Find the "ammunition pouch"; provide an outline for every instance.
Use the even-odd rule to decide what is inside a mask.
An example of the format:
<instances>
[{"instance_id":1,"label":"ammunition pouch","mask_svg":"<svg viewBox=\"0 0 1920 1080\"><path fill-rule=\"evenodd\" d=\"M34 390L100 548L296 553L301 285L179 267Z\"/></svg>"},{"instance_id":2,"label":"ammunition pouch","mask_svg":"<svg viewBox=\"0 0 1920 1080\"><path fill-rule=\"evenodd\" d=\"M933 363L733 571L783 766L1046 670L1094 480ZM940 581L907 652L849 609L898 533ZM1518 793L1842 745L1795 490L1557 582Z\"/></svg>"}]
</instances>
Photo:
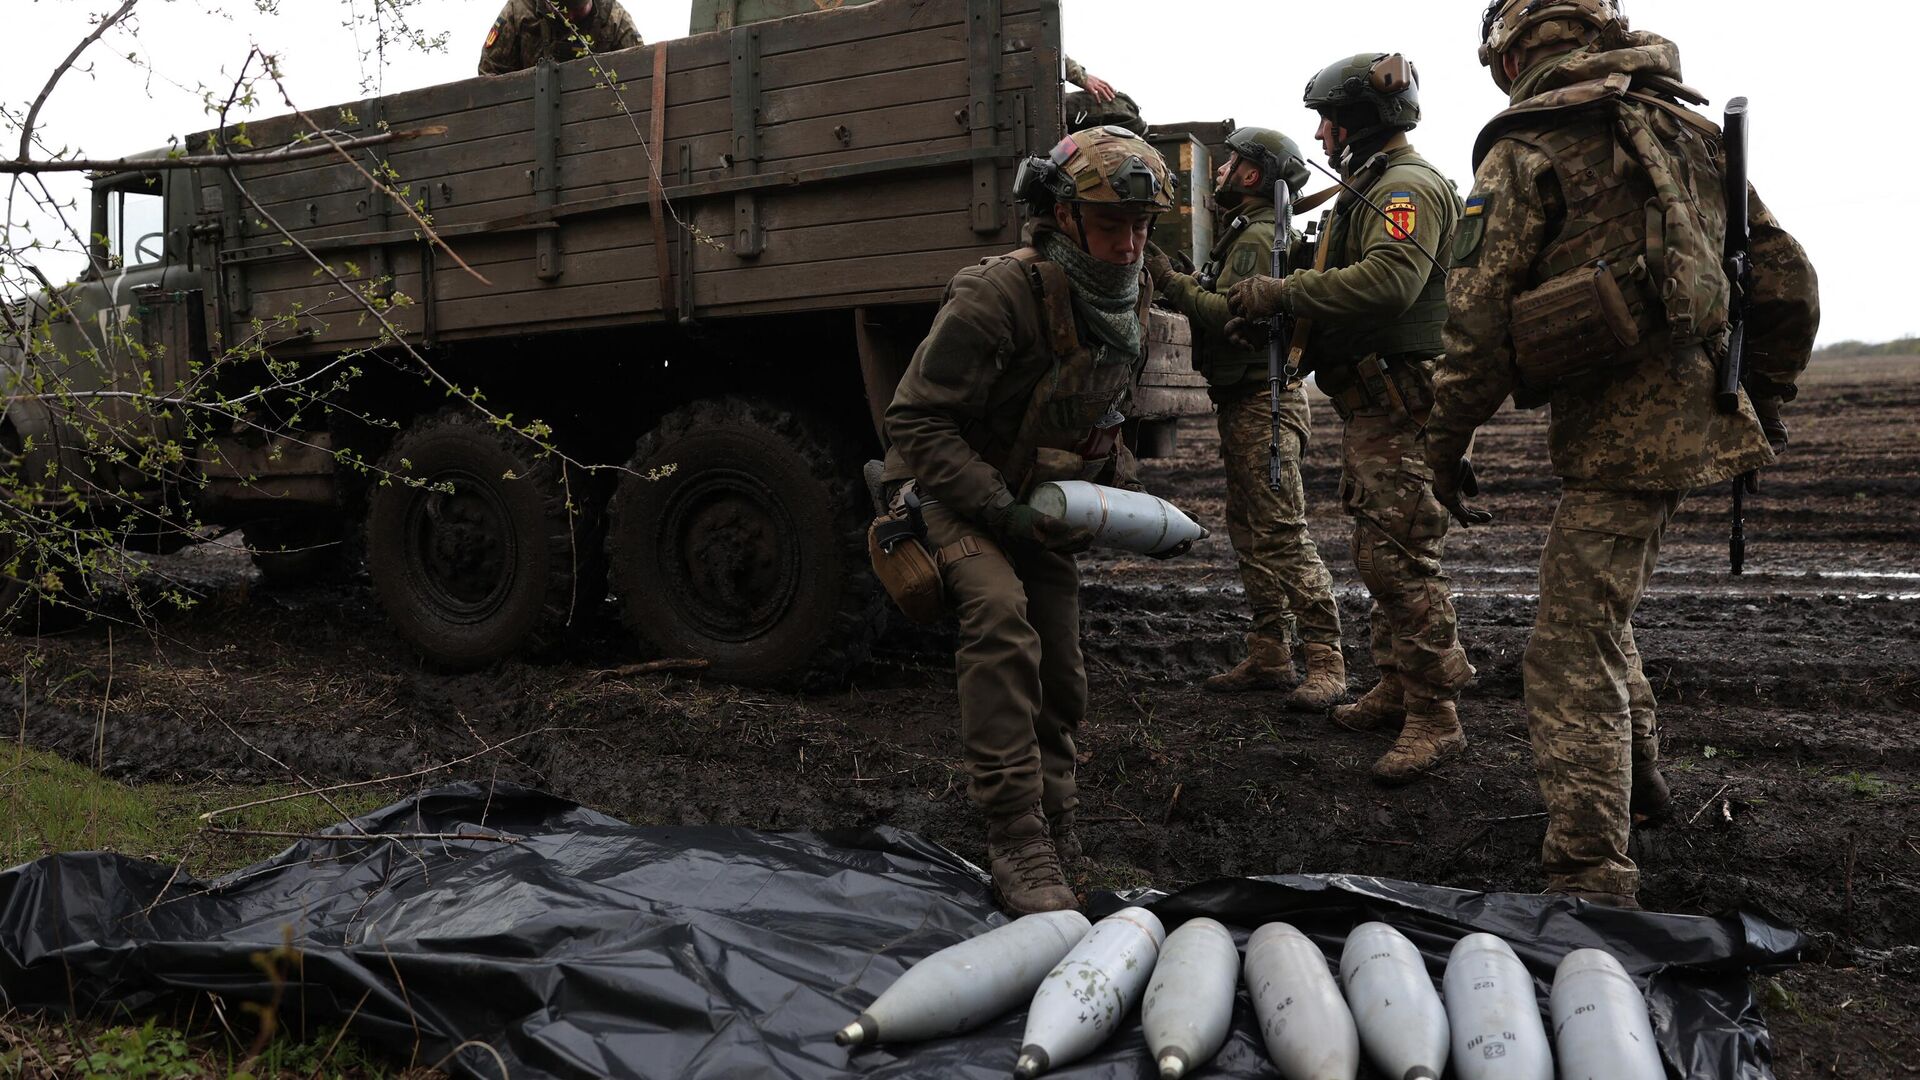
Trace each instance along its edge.
<instances>
[{"instance_id":1,"label":"ammunition pouch","mask_svg":"<svg viewBox=\"0 0 1920 1080\"><path fill-rule=\"evenodd\" d=\"M890 598L910 621L926 625L941 619L950 609L943 581L942 569L959 560L998 551L990 541L969 535L936 551L928 548L920 501L909 483L892 501L889 511L876 517L869 528L867 541L871 568Z\"/></svg>"},{"instance_id":2,"label":"ammunition pouch","mask_svg":"<svg viewBox=\"0 0 1920 1080\"><path fill-rule=\"evenodd\" d=\"M1603 262L1571 270L1512 300L1510 334L1514 349L1514 361L1523 386L1545 391L1565 382L1618 364L1631 356L1640 339L1640 329L1612 270Z\"/></svg>"},{"instance_id":3,"label":"ammunition pouch","mask_svg":"<svg viewBox=\"0 0 1920 1080\"><path fill-rule=\"evenodd\" d=\"M1330 377L1330 372L1319 372L1321 389L1328 394L1338 414L1345 420L1364 410L1383 410L1403 421L1423 424L1434 404L1431 378L1420 364L1429 357L1417 356L1370 356L1343 372L1343 377Z\"/></svg>"}]
</instances>

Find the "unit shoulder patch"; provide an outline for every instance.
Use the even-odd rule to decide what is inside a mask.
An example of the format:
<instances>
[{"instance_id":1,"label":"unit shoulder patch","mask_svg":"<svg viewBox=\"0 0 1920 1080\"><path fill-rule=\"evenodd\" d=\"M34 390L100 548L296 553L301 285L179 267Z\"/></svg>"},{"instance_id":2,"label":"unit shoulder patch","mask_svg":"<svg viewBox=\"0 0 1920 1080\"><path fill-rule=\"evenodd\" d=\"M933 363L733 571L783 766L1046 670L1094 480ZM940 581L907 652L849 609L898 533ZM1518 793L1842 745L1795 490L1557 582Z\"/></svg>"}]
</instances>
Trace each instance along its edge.
<instances>
[{"instance_id":1,"label":"unit shoulder patch","mask_svg":"<svg viewBox=\"0 0 1920 1080\"><path fill-rule=\"evenodd\" d=\"M1476 195L1467 200L1463 209L1460 224L1455 232L1453 248L1453 262L1454 266L1475 265L1485 233L1487 214L1492 205L1491 197Z\"/></svg>"},{"instance_id":2,"label":"unit shoulder patch","mask_svg":"<svg viewBox=\"0 0 1920 1080\"><path fill-rule=\"evenodd\" d=\"M1230 262L1231 272L1240 280L1256 275L1260 265L1260 254L1254 245L1242 244L1234 249Z\"/></svg>"},{"instance_id":3,"label":"unit shoulder patch","mask_svg":"<svg viewBox=\"0 0 1920 1080\"><path fill-rule=\"evenodd\" d=\"M1408 191L1390 191L1382 208L1388 220L1387 232L1390 239L1398 241L1410 241L1417 235L1418 223L1418 208L1412 192Z\"/></svg>"},{"instance_id":4,"label":"unit shoulder patch","mask_svg":"<svg viewBox=\"0 0 1920 1080\"><path fill-rule=\"evenodd\" d=\"M490 49L497 43L501 35L502 25L500 21L496 21L490 30L485 41L483 48Z\"/></svg>"}]
</instances>

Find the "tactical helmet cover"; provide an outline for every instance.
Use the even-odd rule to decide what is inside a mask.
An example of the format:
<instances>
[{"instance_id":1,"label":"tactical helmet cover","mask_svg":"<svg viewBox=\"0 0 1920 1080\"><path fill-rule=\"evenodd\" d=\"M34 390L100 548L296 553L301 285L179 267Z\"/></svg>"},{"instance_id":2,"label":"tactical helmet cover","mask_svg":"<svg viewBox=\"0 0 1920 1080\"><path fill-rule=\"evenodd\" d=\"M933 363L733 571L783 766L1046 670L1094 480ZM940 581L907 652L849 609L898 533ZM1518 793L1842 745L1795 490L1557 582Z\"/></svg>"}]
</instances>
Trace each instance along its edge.
<instances>
[{"instance_id":1,"label":"tactical helmet cover","mask_svg":"<svg viewBox=\"0 0 1920 1080\"><path fill-rule=\"evenodd\" d=\"M1048 157L1028 157L1018 168L1014 189L1036 214L1061 203L1105 205L1156 214L1175 209L1174 176L1159 152L1135 133L1113 125L1076 131L1056 145Z\"/></svg>"},{"instance_id":2,"label":"tactical helmet cover","mask_svg":"<svg viewBox=\"0 0 1920 1080\"><path fill-rule=\"evenodd\" d=\"M1530 29L1554 20L1570 20L1597 29L1617 24L1619 29L1627 29L1627 22L1620 0L1491 0L1483 15L1479 59L1482 65L1498 70L1498 58L1510 49L1521 43Z\"/></svg>"},{"instance_id":3,"label":"tactical helmet cover","mask_svg":"<svg viewBox=\"0 0 1920 1080\"><path fill-rule=\"evenodd\" d=\"M1350 141L1357 141L1383 130L1411 131L1421 119L1417 69L1401 54L1372 53L1352 56L1324 68L1308 83L1303 100L1308 107L1334 118L1350 131Z\"/></svg>"},{"instance_id":4,"label":"tactical helmet cover","mask_svg":"<svg viewBox=\"0 0 1920 1080\"><path fill-rule=\"evenodd\" d=\"M1271 198L1273 181L1283 179L1295 195L1299 195L1311 180L1299 146L1291 139L1272 128L1244 127L1236 130L1225 139L1226 145L1244 161L1255 165L1261 170L1264 191L1248 191L1236 186L1230 173L1225 190Z\"/></svg>"}]
</instances>

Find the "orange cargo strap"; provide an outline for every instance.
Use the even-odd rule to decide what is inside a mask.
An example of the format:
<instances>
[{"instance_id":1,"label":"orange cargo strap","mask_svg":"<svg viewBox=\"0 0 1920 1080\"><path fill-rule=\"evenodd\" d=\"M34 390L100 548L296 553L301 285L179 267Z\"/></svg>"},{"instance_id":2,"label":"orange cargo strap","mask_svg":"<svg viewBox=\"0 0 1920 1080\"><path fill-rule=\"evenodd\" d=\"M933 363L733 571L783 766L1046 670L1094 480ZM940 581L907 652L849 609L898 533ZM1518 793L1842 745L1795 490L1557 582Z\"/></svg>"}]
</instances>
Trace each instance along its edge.
<instances>
[{"instance_id":1,"label":"orange cargo strap","mask_svg":"<svg viewBox=\"0 0 1920 1080\"><path fill-rule=\"evenodd\" d=\"M662 174L666 114L667 66L668 50L663 42L654 46L650 112L650 134L648 152L648 192L661 312L670 322L677 316L668 248Z\"/></svg>"}]
</instances>

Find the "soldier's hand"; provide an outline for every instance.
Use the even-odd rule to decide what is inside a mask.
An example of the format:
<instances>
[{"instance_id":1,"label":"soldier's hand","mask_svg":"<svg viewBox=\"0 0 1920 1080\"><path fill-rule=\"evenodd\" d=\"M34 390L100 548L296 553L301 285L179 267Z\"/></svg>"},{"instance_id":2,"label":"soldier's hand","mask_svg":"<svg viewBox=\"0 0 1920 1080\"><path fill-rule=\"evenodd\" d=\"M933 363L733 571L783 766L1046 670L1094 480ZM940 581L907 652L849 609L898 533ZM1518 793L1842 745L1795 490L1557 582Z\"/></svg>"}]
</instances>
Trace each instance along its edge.
<instances>
[{"instance_id":1,"label":"soldier's hand","mask_svg":"<svg viewBox=\"0 0 1920 1080\"><path fill-rule=\"evenodd\" d=\"M1479 486L1470 459L1460 458L1453 462L1433 462L1435 477L1433 488L1435 497L1456 521L1466 528L1490 523L1495 519L1491 512L1469 507L1464 499L1479 495Z\"/></svg>"},{"instance_id":2,"label":"soldier's hand","mask_svg":"<svg viewBox=\"0 0 1920 1080\"><path fill-rule=\"evenodd\" d=\"M1268 349L1271 338L1271 320L1267 318L1256 319L1237 317L1229 320L1223 330L1228 339L1241 348L1249 351L1262 352Z\"/></svg>"},{"instance_id":3,"label":"soldier's hand","mask_svg":"<svg viewBox=\"0 0 1920 1080\"><path fill-rule=\"evenodd\" d=\"M1250 319L1270 317L1282 311L1282 299L1284 292L1283 279L1261 276L1256 276L1240 280L1230 287L1227 294L1229 309L1235 317Z\"/></svg>"},{"instance_id":4,"label":"soldier's hand","mask_svg":"<svg viewBox=\"0 0 1920 1080\"><path fill-rule=\"evenodd\" d=\"M1163 561L1183 556L1191 551L1194 541L1188 540L1180 543L1171 548L1160 552L1150 553L1150 557L1156 560Z\"/></svg>"},{"instance_id":5,"label":"soldier's hand","mask_svg":"<svg viewBox=\"0 0 1920 1080\"><path fill-rule=\"evenodd\" d=\"M989 518L988 526L1003 543L1036 546L1061 554L1076 554L1091 548L1094 534L1090 530L1072 525L1063 519L1043 513L1025 503L1013 503L998 515Z\"/></svg>"},{"instance_id":6,"label":"soldier's hand","mask_svg":"<svg viewBox=\"0 0 1920 1080\"><path fill-rule=\"evenodd\" d=\"M1084 89L1094 96L1096 101L1105 104L1113 101L1116 97L1116 91L1112 85L1102 78L1089 74L1086 78Z\"/></svg>"},{"instance_id":7,"label":"soldier's hand","mask_svg":"<svg viewBox=\"0 0 1920 1080\"><path fill-rule=\"evenodd\" d=\"M1149 243L1145 265L1156 290L1163 289L1168 281L1176 271L1172 261L1158 246Z\"/></svg>"},{"instance_id":8,"label":"soldier's hand","mask_svg":"<svg viewBox=\"0 0 1920 1080\"><path fill-rule=\"evenodd\" d=\"M1751 401L1767 441L1776 456L1783 454L1790 444L1789 429L1781 414L1781 401L1776 397L1752 396Z\"/></svg>"}]
</instances>

